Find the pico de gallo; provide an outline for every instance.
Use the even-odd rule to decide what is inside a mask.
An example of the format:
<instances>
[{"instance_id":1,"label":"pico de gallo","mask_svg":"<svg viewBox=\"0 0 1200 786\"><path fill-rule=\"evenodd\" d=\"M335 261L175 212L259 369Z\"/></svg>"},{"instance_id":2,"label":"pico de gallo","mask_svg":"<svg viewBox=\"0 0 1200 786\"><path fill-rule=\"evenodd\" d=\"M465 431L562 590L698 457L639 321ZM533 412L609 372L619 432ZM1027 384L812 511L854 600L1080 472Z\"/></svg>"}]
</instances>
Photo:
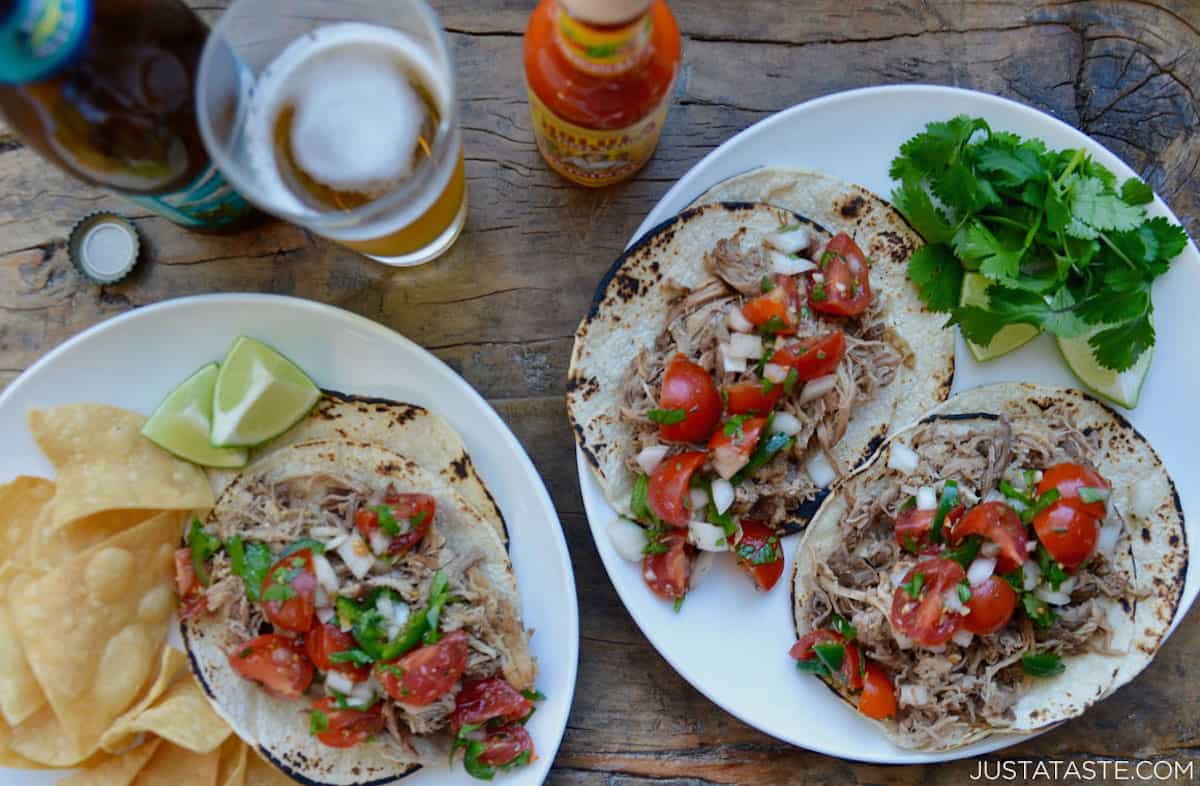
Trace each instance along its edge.
<instances>
[{"instance_id":1,"label":"pico de gallo","mask_svg":"<svg viewBox=\"0 0 1200 786\"><path fill-rule=\"evenodd\" d=\"M1131 596L1130 576L1114 554L1124 530L1120 510L1108 504L1113 486L1087 459L1088 436L1059 422L1060 442L1034 436L1029 424L982 416L950 420L932 418L892 443L866 470L840 491L850 501L839 523L842 541L821 555L802 598L797 624L805 632L789 652L801 669L821 676L855 701L864 716L897 721L901 743L920 748L937 746L936 730L983 720L1003 727L1029 679L1053 677L1065 671L1067 656L1109 647L1105 604Z\"/></svg>"},{"instance_id":2,"label":"pico de gallo","mask_svg":"<svg viewBox=\"0 0 1200 786\"><path fill-rule=\"evenodd\" d=\"M535 759L534 744L524 726L541 696L533 689L531 673L524 685L514 685L505 676L498 643L500 635L483 609L482 585L469 561L453 557L435 526L437 503L431 495L364 488L351 480L323 475L260 489L280 526L274 528L248 527L223 519L218 534L194 518L175 559L181 619L208 614L222 615L241 641L227 653L233 671L273 695L307 707L312 737L333 749L380 742L411 752L410 735L449 734L470 775L490 780L497 771L520 767ZM257 522L262 510L246 511Z\"/></svg>"},{"instance_id":3,"label":"pico de gallo","mask_svg":"<svg viewBox=\"0 0 1200 786\"><path fill-rule=\"evenodd\" d=\"M813 225L793 224L766 235L761 244L747 248L739 238L721 239L704 258L707 282L680 295L653 350L643 350L630 366L623 384L621 416L633 422L636 434L627 463L636 475L629 508L636 523L620 520L610 529L620 554L641 563L645 582L654 593L679 605L704 572L714 552L730 552L758 590L769 591L783 573L784 559L779 537L793 530L806 504L814 509L820 491L845 471L831 451L845 432L851 413L893 378L904 357L872 307L870 261L849 233L828 237Z\"/></svg>"}]
</instances>

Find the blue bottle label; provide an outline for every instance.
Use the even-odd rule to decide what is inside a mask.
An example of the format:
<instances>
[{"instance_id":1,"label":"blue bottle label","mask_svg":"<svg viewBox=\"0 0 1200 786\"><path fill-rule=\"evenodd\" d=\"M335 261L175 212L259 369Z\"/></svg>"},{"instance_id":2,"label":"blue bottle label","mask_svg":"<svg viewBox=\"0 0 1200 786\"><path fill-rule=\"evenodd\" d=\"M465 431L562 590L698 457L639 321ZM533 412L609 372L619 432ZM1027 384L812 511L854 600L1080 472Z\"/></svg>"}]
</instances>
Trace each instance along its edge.
<instances>
[{"instance_id":1,"label":"blue bottle label","mask_svg":"<svg viewBox=\"0 0 1200 786\"><path fill-rule=\"evenodd\" d=\"M126 198L161 215L179 225L190 228L219 228L235 222L252 212L253 208L238 192L234 191L211 161L202 173L183 189L163 194L147 195L125 194Z\"/></svg>"},{"instance_id":2,"label":"blue bottle label","mask_svg":"<svg viewBox=\"0 0 1200 786\"><path fill-rule=\"evenodd\" d=\"M78 55L86 41L92 18L92 0L17 0L9 16L0 22L0 83L23 83L45 78L64 66Z\"/></svg>"}]
</instances>

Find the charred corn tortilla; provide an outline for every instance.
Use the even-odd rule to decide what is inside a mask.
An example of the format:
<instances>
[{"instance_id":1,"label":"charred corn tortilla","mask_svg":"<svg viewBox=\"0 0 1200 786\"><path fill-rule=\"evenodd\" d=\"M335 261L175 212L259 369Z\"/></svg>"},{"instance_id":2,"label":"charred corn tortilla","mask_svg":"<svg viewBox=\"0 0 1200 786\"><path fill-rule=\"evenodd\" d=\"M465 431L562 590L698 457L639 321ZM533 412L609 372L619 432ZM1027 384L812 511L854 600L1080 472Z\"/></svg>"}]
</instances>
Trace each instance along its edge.
<instances>
[{"instance_id":1,"label":"charred corn tortilla","mask_svg":"<svg viewBox=\"0 0 1200 786\"><path fill-rule=\"evenodd\" d=\"M592 306L576 332L567 386L568 410L577 441L613 506L627 514L635 476L628 466L638 425L622 415L621 386L628 368L642 350L651 352L666 327L680 287L693 291L715 279L705 270L704 259L723 239L757 247L766 235L798 222L825 239L844 230L849 233L873 262L870 272L873 320L877 318L903 360L891 382L876 390L868 401L856 401L844 433L829 452L836 464L848 470L864 460L895 423L904 422L946 398L953 374L953 333L942 329L943 318L924 311L905 276L908 258L922 241L887 203L861 188L825 177L771 170L771 178L744 176L703 196L698 204L650 231L620 257L601 283ZM826 492L821 490L786 494L786 526L804 526ZM802 465L799 475L811 489L808 472ZM803 457L816 453L815 438Z\"/></svg>"},{"instance_id":2,"label":"charred corn tortilla","mask_svg":"<svg viewBox=\"0 0 1200 786\"><path fill-rule=\"evenodd\" d=\"M1096 596L1111 637L1102 648L1062 656L1065 672L1049 679L1025 677L1009 720L1003 723L964 719L941 730L937 743L919 747L950 750L999 732L1033 732L1077 716L1139 674L1150 662L1170 628L1181 597L1189 555L1181 505L1168 472L1146 439L1118 414L1084 393L1074 390L1027 384L1008 383L981 387L957 395L887 441L866 465L843 483L822 505L798 548L794 564L794 620L799 636L808 632L820 589L818 574L836 559L844 537L842 525L853 499L894 496L902 477L888 466L889 451L895 442L911 445L924 437L951 438L970 420L1004 419L1015 432L1051 434L1045 424L1064 423L1091 443L1084 459L1111 483L1110 521L1114 505L1125 524L1112 553L1112 574L1128 582L1129 595L1117 598ZM884 732L900 745L915 747L894 721L881 722ZM1134 491L1154 500L1145 516L1135 516ZM853 704L855 700L839 681L827 680L832 688ZM1056 449L1066 444L1047 438ZM921 453L921 462L932 460Z\"/></svg>"},{"instance_id":3,"label":"charred corn tortilla","mask_svg":"<svg viewBox=\"0 0 1200 786\"><path fill-rule=\"evenodd\" d=\"M516 689L532 689L536 667L528 649L528 636L521 623L519 597L507 553L494 527L458 494L452 481L427 471L405 457L376 445L321 439L279 448L248 468L224 489L205 527L222 538L241 533L229 530L238 513L254 505L264 486L332 475L379 489L389 485L400 493L424 493L437 500L432 528L445 542L445 552L470 567L472 577L485 585L494 621L488 643L498 651L503 675ZM344 751L324 746L311 735L306 706L271 696L233 671L227 654L245 642L220 614L201 614L184 622L182 628L192 667L218 713L225 718L239 736L287 774L304 783L331 784L383 783L417 769L423 762L446 755L446 747L417 738L418 750L407 752L384 741L365 742Z\"/></svg>"}]
</instances>

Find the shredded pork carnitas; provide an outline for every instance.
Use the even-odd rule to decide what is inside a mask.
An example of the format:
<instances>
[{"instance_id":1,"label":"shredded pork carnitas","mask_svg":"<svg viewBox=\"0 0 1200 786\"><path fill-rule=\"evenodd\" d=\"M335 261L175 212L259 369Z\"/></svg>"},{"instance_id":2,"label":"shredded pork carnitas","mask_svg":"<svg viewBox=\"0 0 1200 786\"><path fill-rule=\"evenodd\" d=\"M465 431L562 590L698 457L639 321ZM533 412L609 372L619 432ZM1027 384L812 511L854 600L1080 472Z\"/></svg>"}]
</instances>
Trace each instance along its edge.
<instances>
[{"instance_id":1,"label":"shredded pork carnitas","mask_svg":"<svg viewBox=\"0 0 1200 786\"><path fill-rule=\"evenodd\" d=\"M961 497L970 504L993 496L1001 478L1021 484L1024 472L1067 461L1090 466L1098 441L1077 430L1067 419L1052 411L1014 423L995 415L953 416L935 419L908 433L903 441L920 456L916 470L906 475L881 460L845 487L847 511L839 523L841 536L834 550L816 562L815 590L805 596L798 624L806 631L828 626L835 613L852 623L863 654L887 668L897 689L899 743L910 748L936 748L945 737L983 726L1002 728L1012 723L1014 706L1033 678L1024 675L1020 657L1030 652L1072 655L1091 651L1113 654L1105 608L1115 599L1136 597L1129 576L1113 556L1128 548L1124 527L1114 551L1097 554L1076 571L1068 605L1053 606L1055 620L1049 628L1037 628L1020 607L1006 626L995 633L950 642L935 651L917 646L892 627L891 612L894 592L921 557L901 550L895 535L895 521L902 506L923 486L938 488L947 478L957 481ZM1120 522L1120 512L1112 505L1108 518Z\"/></svg>"},{"instance_id":2,"label":"shredded pork carnitas","mask_svg":"<svg viewBox=\"0 0 1200 786\"><path fill-rule=\"evenodd\" d=\"M794 517L799 507L820 490L805 468L808 458L821 451L838 477L850 470L839 462L831 451L845 433L852 415L895 377L899 367L909 361L910 350L883 320L876 300L865 314L856 319L834 319L803 309L795 339L821 338L837 327L845 331L846 353L835 371L836 383L831 391L801 403L802 395L784 396L779 409L796 417L801 425L790 453L775 458L736 488L732 517L753 517L775 528ZM764 247L744 244L739 237L719 240L703 260L709 277L692 289L667 283L677 291L667 314L666 326L651 349L642 349L627 368L619 390L620 415L634 425L634 436L628 448L628 467L641 473L635 458L646 447L659 444L659 427L647 417L656 406L668 359L680 352L709 372L720 390L738 381L762 382L751 361L746 372L727 371L719 348L730 341L729 314L762 291L762 279L771 277L772 267ZM819 258L821 248L813 248L812 257ZM674 445L671 453L690 448Z\"/></svg>"},{"instance_id":3,"label":"shredded pork carnitas","mask_svg":"<svg viewBox=\"0 0 1200 786\"><path fill-rule=\"evenodd\" d=\"M376 587L389 587L415 612L426 606L435 573L441 568L448 580L451 600L442 611L440 629L444 634L463 629L469 634L469 651L465 679L486 678L501 671L501 630L496 599L489 590L478 553L455 553L433 526L415 549L393 561L375 558L368 572L357 578L337 552L347 539L356 536L354 517L361 505L380 505L389 489L373 488L330 474L320 474L274 483L256 480L245 497L254 502L210 524L213 534L225 540L236 534L246 543L261 542L280 548L306 537L321 541L337 579L337 596L360 600ZM242 642L270 630L259 605L247 599L242 578L234 574L227 554L218 552L211 565L212 581L205 594L207 612L219 615ZM385 728L404 753L412 752L408 736L435 733L448 725L460 684L432 704L418 707L392 701L380 687L374 692L384 697Z\"/></svg>"}]
</instances>

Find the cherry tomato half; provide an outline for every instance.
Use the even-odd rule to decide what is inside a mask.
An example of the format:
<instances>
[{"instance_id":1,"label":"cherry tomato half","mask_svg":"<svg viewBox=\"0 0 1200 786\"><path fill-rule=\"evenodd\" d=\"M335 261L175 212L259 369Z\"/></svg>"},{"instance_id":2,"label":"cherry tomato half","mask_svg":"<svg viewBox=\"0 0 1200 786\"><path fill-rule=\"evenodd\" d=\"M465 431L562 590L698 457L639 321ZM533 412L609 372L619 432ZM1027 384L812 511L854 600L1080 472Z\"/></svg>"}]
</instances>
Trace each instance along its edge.
<instances>
[{"instance_id":1,"label":"cherry tomato half","mask_svg":"<svg viewBox=\"0 0 1200 786\"><path fill-rule=\"evenodd\" d=\"M242 677L258 682L270 693L284 699L298 699L312 683L314 672L313 665L297 641L284 635L272 633L261 635L235 648L229 655L230 666Z\"/></svg>"},{"instance_id":2,"label":"cherry tomato half","mask_svg":"<svg viewBox=\"0 0 1200 786\"><path fill-rule=\"evenodd\" d=\"M514 722L521 720L528 716L532 709L532 703L503 678L494 677L490 678L473 680L466 682L456 698L456 706L451 717L452 730L457 734L458 730L467 725L480 725L496 719Z\"/></svg>"},{"instance_id":3,"label":"cherry tomato half","mask_svg":"<svg viewBox=\"0 0 1200 786\"><path fill-rule=\"evenodd\" d=\"M381 732L385 725L382 713L382 702L377 702L366 710L351 708L338 708L335 697L324 697L313 704L313 711L321 713L324 719L325 730L316 733L317 740L327 746L337 748L350 748Z\"/></svg>"},{"instance_id":4,"label":"cherry tomato half","mask_svg":"<svg viewBox=\"0 0 1200 786\"><path fill-rule=\"evenodd\" d=\"M998 631L1006 625L1015 610L1017 599L1016 593L1008 582L995 574L979 584L970 586L971 597L965 604L970 612L963 621L963 626L973 634L988 634Z\"/></svg>"},{"instance_id":5,"label":"cherry tomato half","mask_svg":"<svg viewBox=\"0 0 1200 786\"><path fill-rule=\"evenodd\" d=\"M809 293L809 304L815 311L842 316L858 316L865 312L870 305L871 295L869 267L865 256L852 237L843 231L831 239L818 260L819 269L812 272ZM816 275L821 275L823 279L817 280Z\"/></svg>"},{"instance_id":6,"label":"cherry tomato half","mask_svg":"<svg viewBox=\"0 0 1200 786\"><path fill-rule=\"evenodd\" d=\"M661 520L676 527L686 527L690 519L689 510L690 479L695 471L707 461L707 454L699 451L692 451L670 456L662 461L649 478L647 488L647 502L652 512Z\"/></svg>"},{"instance_id":7,"label":"cherry tomato half","mask_svg":"<svg viewBox=\"0 0 1200 786\"><path fill-rule=\"evenodd\" d=\"M654 593L665 599L672 600L684 597L688 592L695 548L688 544L684 535L678 532L665 536L661 541L668 547L665 552L648 554L643 557L642 567L644 580Z\"/></svg>"},{"instance_id":8,"label":"cherry tomato half","mask_svg":"<svg viewBox=\"0 0 1200 786\"><path fill-rule=\"evenodd\" d=\"M660 424L660 436L665 442L702 443L709 437L720 418L722 410L722 401L711 376L700 366L690 361L683 354L677 354L669 362L665 371L658 406L665 411L681 410L685 413L681 422Z\"/></svg>"},{"instance_id":9,"label":"cherry tomato half","mask_svg":"<svg viewBox=\"0 0 1200 786\"><path fill-rule=\"evenodd\" d=\"M269 569L261 584L261 594L264 600L263 609L266 617L275 627L294 632L307 632L315 621L315 598L317 583L311 549L302 549L279 560Z\"/></svg>"},{"instance_id":10,"label":"cherry tomato half","mask_svg":"<svg viewBox=\"0 0 1200 786\"><path fill-rule=\"evenodd\" d=\"M1059 463L1044 471L1042 479L1037 483L1037 492L1039 496L1054 488L1059 491L1059 500L1071 500L1078 509L1098 519L1103 519L1107 513L1105 501L1085 503L1079 497L1079 489L1085 487L1106 491L1110 489L1110 483L1093 469L1074 463Z\"/></svg>"},{"instance_id":11,"label":"cherry tomato half","mask_svg":"<svg viewBox=\"0 0 1200 786\"><path fill-rule=\"evenodd\" d=\"M533 761L533 742L528 732L523 725L513 723L489 732L483 742L483 750L478 757L479 764L491 766L504 766L512 763L525 752L529 752L530 756L529 761Z\"/></svg>"},{"instance_id":12,"label":"cherry tomato half","mask_svg":"<svg viewBox=\"0 0 1200 786\"><path fill-rule=\"evenodd\" d=\"M774 275L771 290L748 301L742 307L743 316L757 328L769 324L773 325L772 333L782 335L793 334L798 323L799 295L795 282L790 276Z\"/></svg>"},{"instance_id":13,"label":"cherry tomato half","mask_svg":"<svg viewBox=\"0 0 1200 786\"><path fill-rule=\"evenodd\" d=\"M353 649L357 646L352 634L343 631L335 625L327 623L318 623L305 635L305 650L315 666L322 671L337 671L347 676L356 683L366 681L370 675L370 666L366 664L359 665L347 662L335 662L329 658L333 654Z\"/></svg>"},{"instance_id":14,"label":"cherry tomato half","mask_svg":"<svg viewBox=\"0 0 1200 786\"><path fill-rule=\"evenodd\" d=\"M754 582L757 589L764 592L771 590L776 584L783 573L784 565L783 551L776 533L760 521L744 518L741 522L741 533L734 545L734 553L738 564Z\"/></svg>"},{"instance_id":15,"label":"cherry tomato half","mask_svg":"<svg viewBox=\"0 0 1200 786\"><path fill-rule=\"evenodd\" d=\"M771 357L770 362L796 369L799 380L806 381L833 373L837 368L845 353L845 336L842 330L838 329L820 338L789 341L777 349Z\"/></svg>"},{"instance_id":16,"label":"cherry tomato half","mask_svg":"<svg viewBox=\"0 0 1200 786\"><path fill-rule=\"evenodd\" d=\"M897 703L894 686L886 671L878 664L868 658L866 664L864 681L862 693L859 699L859 709L862 714L872 719L881 720L895 716L897 711Z\"/></svg>"},{"instance_id":17,"label":"cherry tomato half","mask_svg":"<svg viewBox=\"0 0 1200 786\"><path fill-rule=\"evenodd\" d=\"M195 574L190 548L185 547L177 550L175 554L175 573L176 587L180 602L179 616L182 621L195 616L206 609L206 602L202 588Z\"/></svg>"},{"instance_id":18,"label":"cherry tomato half","mask_svg":"<svg viewBox=\"0 0 1200 786\"><path fill-rule=\"evenodd\" d=\"M1034 518L1034 528L1038 538L1052 557L1068 571L1072 571L1087 560L1091 555L1098 540L1099 530L1098 519L1081 508L1081 504L1077 498L1059 499Z\"/></svg>"},{"instance_id":19,"label":"cherry tomato half","mask_svg":"<svg viewBox=\"0 0 1200 786\"><path fill-rule=\"evenodd\" d=\"M936 554L940 549L939 545L932 542L932 525L936 515L936 510L921 510L911 507L899 512L895 522L895 533L898 544L905 550L911 553L926 554ZM960 504L949 511L943 524L943 533L950 533L955 524L963 514L964 508Z\"/></svg>"},{"instance_id":20,"label":"cherry tomato half","mask_svg":"<svg viewBox=\"0 0 1200 786\"><path fill-rule=\"evenodd\" d=\"M999 549L995 571L1000 574L1006 574L1014 570L1026 561L1029 555L1027 547L1029 540L1028 532L1017 513L1008 505L1001 501L983 502L968 510L959 522L952 527L949 539L952 545L957 545L968 535L979 535L995 544Z\"/></svg>"},{"instance_id":21,"label":"cherry tomato half","mask_svg":"<svg viewBox=\"0 0 1200 786\"><path fill-rule=\"evenodd\" d=\"M905 575L903 583L895 590L891 612L891 620L894 628L922 646L935 647L946 643L961 626L962 616L945 608L943 593L948 590L954 591L957 584L965 579L965 572L958 563L948 559L935 557L921 561ZM915 597L909 590L919 585ZM914 584L917 575L921 577L918 583Z\"/></svg>"},{"instance_id":22,"label":"cherry tomato half","mask_svg":"<svg viewBox=\"0 0 1200 786\"><path fill-rule=\"evenodd\" d=\"M383 501L389 508L392 516L400 529L400 534L390 537L387 553L393 556L403 556L420 543L431 527L436 511L436 501L431 495L416 493L398 493L390 488ZM379 513L377 509L362 507L355 513L355 524L362 536L369 540L373 532L379 529Z\"/></svg>"},{"instance_id":23,"label":"cherry tomato half","mask_svg":"<svg viewBox=\"0 0 1200 786\"><path fill-rule=\"evenodd\" d=\"M743 417L740 423L733 419L714 432L709 442L709 449L714 469L722 478L729 479L748 463L751 455L758 443L766 424L766 418L761 416Z\"/></svg>"},{"instance_id":24,"label":"cherry tomato half","mask_svg":"<svg viewBox=\"0 0 1200 786\"><path fill-rule=\"evenodd\" d=\"M397 701L408 705L426 706L447 693L462 676L466 667L468 655L468 634L461 629L446 635L435 644L421 646L394 660L375 664L375 676L383 688Z\"/></svg>"},{"instance_id":25,"label":"cherry tomato half","mask_svg":"<svg viewBox=\"0 0 1200 786\"><path fill-rule=\"evenodd\" d=\"M726 410L730 415L747 414L765 415L771 411L782 397L784 393L783 385L771 384L769 390L764 391L764 383L750 380L735 383L726 388Z\"/></svg>"},{"instance_id":26,"label":"cherry tomato half","mask_svg":"<svg viewBox=\"0 0 1200 786\"><path fill-rule=\"evenodd\" d=\"M857 644L846 640L840 633L826 629L819 629L803 635L790 649L789 655L797 661L810 661L817 657L813 645L826 644L840 644L844 646L842 663L839 673L840 680L852 691L860 690L863 686L861 655Z\"/></svg>"}]
</instances>

